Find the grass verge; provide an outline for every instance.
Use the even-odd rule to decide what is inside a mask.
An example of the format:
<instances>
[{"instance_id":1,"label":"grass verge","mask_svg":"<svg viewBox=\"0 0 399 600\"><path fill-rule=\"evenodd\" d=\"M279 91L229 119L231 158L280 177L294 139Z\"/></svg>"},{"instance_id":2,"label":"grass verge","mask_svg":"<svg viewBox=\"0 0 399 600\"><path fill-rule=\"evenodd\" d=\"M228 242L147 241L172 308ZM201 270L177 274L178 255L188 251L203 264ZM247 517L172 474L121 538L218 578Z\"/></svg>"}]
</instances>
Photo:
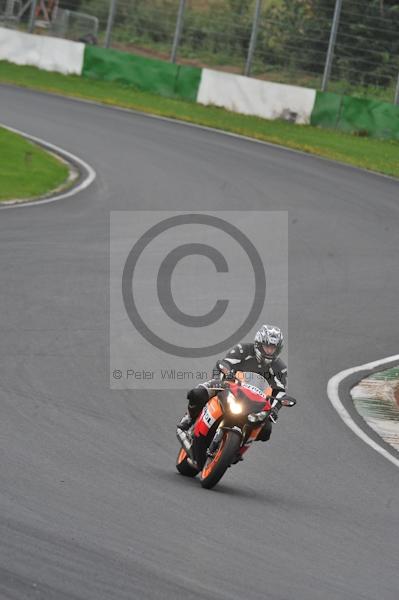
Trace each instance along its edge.
<instances>
[{"instance_id":1,"label":"grass verge","mask_svg":"<svg viewBox=\"0 0 399 600\"><path fill-rule=\"evenodd\" d=\"M0 171L0 202L12 199L29 199L48 194L59 186L67 179L69 172L68 167L53 156L28 140L5 129L0 128L0 148L1 152Z\"/></svg>"},{"instance_id":2,"label":"grass verge","mask_svg":"<svg viewBox=\"0 0 399 600\"><path fill-rule=\"evenodd\" d=\"M242 115L214 107L207 107L192 103L158 96L129 87L99 80L92 80L42 71L32 67L20 67L0 60L0 82L13 84L38 90L60 94L67 96L92 100L105 104L128 108L148 113L177 119L231 132L266 141L385 174L399 177L399 143L395 141L388 141L356 136L335 131L308 126L301 126L283 121L269 121L255 117Z\"/></svg>"}]
</instances>

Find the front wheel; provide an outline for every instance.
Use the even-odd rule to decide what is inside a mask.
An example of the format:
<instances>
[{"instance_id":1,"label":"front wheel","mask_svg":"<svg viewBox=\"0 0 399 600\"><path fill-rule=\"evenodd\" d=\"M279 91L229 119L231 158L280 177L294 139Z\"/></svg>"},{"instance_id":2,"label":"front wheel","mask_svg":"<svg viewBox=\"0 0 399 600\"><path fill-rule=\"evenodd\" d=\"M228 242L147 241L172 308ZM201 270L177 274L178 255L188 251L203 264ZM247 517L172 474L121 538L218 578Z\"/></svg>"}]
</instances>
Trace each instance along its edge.
<instances>
[{"instance_id":1,"label":"front wheel","mask_svg":"<svg viewBox=\"0 0 399 600\"><path fill-rule=\"evenodd\" d=\"M188 460L189 458L184 448L181 448L178 454L176 462L176 467L179 473L187 477L194 477L198 474L198 470L191 466Z\"/></svg>"},{"instance_id":2,"label":"front wheel","mask_svg":"<svg viewBox=\"0 0 399 600\"><path fill-rule=\"evenodd\" d=\"M203 468L200 474L200 480L203 488L210 489L216 485L222 477L237 455L241 444L241 435L235 431L225 431L219 446L215 454L207 459Z\"/></svg>"}]
</instances>

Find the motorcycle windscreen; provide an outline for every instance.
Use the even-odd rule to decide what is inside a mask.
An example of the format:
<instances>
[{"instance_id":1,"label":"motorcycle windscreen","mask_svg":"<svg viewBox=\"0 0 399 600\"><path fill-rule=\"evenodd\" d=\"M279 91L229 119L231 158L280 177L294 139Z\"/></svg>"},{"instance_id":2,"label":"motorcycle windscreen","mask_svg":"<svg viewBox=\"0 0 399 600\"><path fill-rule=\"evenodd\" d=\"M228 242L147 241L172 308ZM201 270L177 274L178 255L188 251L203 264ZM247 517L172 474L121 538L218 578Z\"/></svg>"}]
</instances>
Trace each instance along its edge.
<instances>
[{"instance_id":1,"label":"motorcycle windscreen","mask_svg":"<svg viewBox=\"0 0 399 600\"><path fill-rule=\"evenodd\" d=\"M267 396L271 394L271 389L267 380L261 375L257 373L251 372L240 372L235 375L240 379L242 385L255 393L259 393L260 396Z\"/></svg>"}]
</instances>

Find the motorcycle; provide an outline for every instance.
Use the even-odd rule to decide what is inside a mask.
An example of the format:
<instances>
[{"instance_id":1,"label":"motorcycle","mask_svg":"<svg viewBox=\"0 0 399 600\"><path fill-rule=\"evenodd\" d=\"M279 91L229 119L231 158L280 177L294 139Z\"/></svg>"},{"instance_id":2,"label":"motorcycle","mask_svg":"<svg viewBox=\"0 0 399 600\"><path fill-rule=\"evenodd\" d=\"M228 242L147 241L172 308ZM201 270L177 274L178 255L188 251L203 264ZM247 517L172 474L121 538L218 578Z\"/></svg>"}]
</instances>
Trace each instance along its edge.
<instances>
[{"instance_id":1,"label":"motorcycle","mask_svg":"<svg viewBox=\"0 0 399 600\"><path fill-rule=\"evenodd\" d=\"M177 428L177 437L182 447L177 455L176 467L179 473L188 477L195 477L198 473L202 488L211 489L218 483L230 466L241 461L244 454L255 440L268 419L275 423L281 406L295 406L296 400L287 396L278 401L271 397L272 390L264 377L257 373L247 372L236 372L233 380L221 380L213 389L217 393L207 403L189 432Z\"/></svg>"}]
</instances>

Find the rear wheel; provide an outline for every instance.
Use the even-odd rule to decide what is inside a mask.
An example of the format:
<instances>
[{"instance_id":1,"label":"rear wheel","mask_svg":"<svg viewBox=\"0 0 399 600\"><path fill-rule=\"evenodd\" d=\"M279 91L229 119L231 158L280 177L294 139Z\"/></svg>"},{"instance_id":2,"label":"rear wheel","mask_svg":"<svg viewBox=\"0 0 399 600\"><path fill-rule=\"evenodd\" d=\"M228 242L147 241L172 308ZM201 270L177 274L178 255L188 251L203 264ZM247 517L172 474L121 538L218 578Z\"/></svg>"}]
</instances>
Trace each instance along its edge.
<instances>
[{"instance_id":1,"label":"rear wheel","mask_svg":"<svg viewBox=\"0 0 399 600\"><path fill-rule=\"evenodd\" d=\"M215 486L222 477L237 455L240 447L241 440L241 436L238 432L232 431L225 432L218 448L215 454L207 459L203 468L200 474L200 479L202 487L209 489Z\"/></svg>"},{"instance_id":2,"label":"rear wheel","mask_svg":"<svg viewBox=\"0 0 399 600\"><path fill-rule=\"evenodd\" d=\"M191 466L189 462L188 463L189 458L184 448L181 448L178 454L176 463L176 467L179 473L187 477L194 477L198 474L198 470Z\"/></svg>"}]
</instances>

